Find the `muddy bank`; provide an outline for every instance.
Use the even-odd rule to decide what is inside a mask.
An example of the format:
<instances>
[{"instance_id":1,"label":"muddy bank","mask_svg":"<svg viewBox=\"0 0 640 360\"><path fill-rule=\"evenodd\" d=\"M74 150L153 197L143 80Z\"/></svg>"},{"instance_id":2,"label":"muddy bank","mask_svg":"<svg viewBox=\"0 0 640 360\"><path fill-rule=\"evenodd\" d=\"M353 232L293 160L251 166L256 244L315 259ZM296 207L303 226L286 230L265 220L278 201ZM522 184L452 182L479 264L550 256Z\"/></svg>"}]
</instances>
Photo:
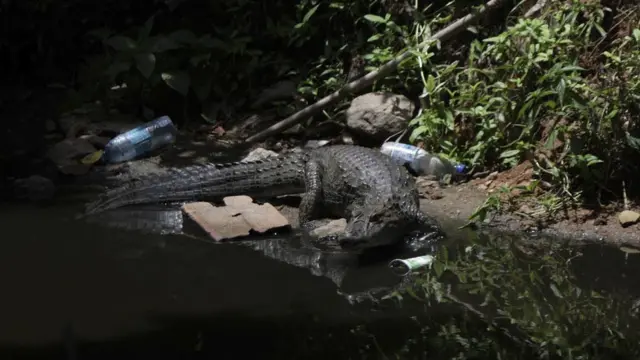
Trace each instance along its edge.
<instances>
[{"instance_id":1,"label":"muddy bank","mask_svg":"<svg viewBox=\"0 0 640 360\"><path fill-rule=\"evenodd\" d=\"M254 145L251 149L233 150L214 147L207 141L195 141L187 134L182 134L174 145L164 149L154 156L133 162L94 168L89 174L77 177L67 185L61 187L59 199L64 202L69 201L87 201L97 194L101 185L115 186L126 181L154 173L164 173L168 167L179 167L210 162L224 162L237 161L244 158L249 154L257 158L276 154L264 148L275 148L266 143ZM598 212L585 209L577 209L568 211L557 211L551 219L547 218L544 223L510 210L500 215L493 214L488 217L490 221L480 224L480 228L486 228L496 231L519 232L539 232L543 234L561 237L577 244L584 243L608 243L614 245L626 245L640 248L640 235L637 224L622 228L617 217L619 212ZM494 173L466 182L449 185L443 185L418 176L417 183L422 197L421 204L422 210L438 219L445 227L448 232L455 231L469 222L469 218L492 194L496 194L501 186L525 185L532 180L532 169L525 164L499 174ZM278 206L279 210L295 225L297 220L296 200ZM303 141L295 143L282 142L274 149L279 151L302 146ZM535 207L535 200L530 197L528 203L530 207ZM92 185L92 190L86 193L87 185Z\"/></svg>"},{"instance_id":2,"label":"muddy bank","mask_svg":"<svg viewBox=\"0 0 640 360\"><path fill-rule=\"evenodd\" d=\"M628 246L640 248L640 232L637 224L623 228L618 219L618 211L598 212L582 208L556 213L556 219L549 219L544 225L530 218L512 213L489 215L489 222L480 225L481 228L486 228L498 231L517 232L538 232L544 235L559 237L576 244L595 243L604 243L617 246ZM422 209L442 221L457 223L461 226L467 223L469 218L485 201L492 194L489 190L483 189L485 181L474 181L450 186L442 187L435 185L430 182L417 181L425 198L421 200Z\"/></svg>"}]
</instances>

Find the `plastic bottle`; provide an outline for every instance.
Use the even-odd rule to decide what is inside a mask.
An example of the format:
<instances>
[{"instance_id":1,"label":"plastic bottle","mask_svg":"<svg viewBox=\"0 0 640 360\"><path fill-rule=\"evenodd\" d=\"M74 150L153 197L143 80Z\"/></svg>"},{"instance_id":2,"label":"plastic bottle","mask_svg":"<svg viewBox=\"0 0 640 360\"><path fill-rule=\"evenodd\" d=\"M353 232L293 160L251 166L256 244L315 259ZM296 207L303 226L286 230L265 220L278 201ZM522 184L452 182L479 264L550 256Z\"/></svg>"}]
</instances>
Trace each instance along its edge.
<instances>
[{"instance_id":1,"label":"plastic bottle","mask_svg":"<svg viewBox=\"0 0 640 360\"><path fill-rule=\"evenodd\" d=\"M408 163L412 170L421 175L433 175L440 179L447 174L453 175L463 173L466 167L460 163L455 165L445 159L429 153L422 149L412 145L396 142L385 142L381 148L381 152L404 164Z\"/></svg>"},{"instance_id":2,"label":"plastic bottle","mask_svg":"<svg viewBox=\"0 0 640 360\"><path fill-rule=\"evenodd\" d=\"M108 163L115 163L127 161L137 158L160 147L173 143L175 141L177 130L171 120L168 116L163 116L139 126L115 137L105 147L103 160Z\"/></svg>"}]
</instances>

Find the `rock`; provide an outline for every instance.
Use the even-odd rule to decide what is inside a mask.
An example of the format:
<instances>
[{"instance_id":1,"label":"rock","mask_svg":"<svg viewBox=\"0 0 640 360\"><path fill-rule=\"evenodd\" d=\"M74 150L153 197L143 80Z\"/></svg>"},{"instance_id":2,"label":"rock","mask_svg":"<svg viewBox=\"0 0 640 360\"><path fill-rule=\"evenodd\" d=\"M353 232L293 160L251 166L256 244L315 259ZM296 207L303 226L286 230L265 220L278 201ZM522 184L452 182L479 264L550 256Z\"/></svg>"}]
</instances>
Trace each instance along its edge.
<instances>
[{"instance_id":1,"label":"rock","mask_svg":"<svg viewBox=\"0 0 640 360\"><path fill-rule=\"evenodd\" d=\"M381 142L393 135L402 131L406 128L415 108L414 104L405 96L388 93L369 93L354 98L346 112L346 120L348 129L355 134L365 137L369 139Z\"/></svg>"},{"instance_id":2,"label":"rock","mask_svg":"<svg viewBox=\"0 0 640 360\"><path fill-rule=\"evenodd\" d=\"M68 138L54 145L49 151L47 155L50 160L55 163L59 170L65 174L80 175L87 173L91 167L91 165L80 164L79 160L83 157L98 151L91 143L86 140L80 139L70 139Z\"/></svg>"},{"instance_id":3,"label":"rock","mask_svg":"<svg viewBox=\"0 0 640 360\"><path fill-rule=\"evenodd\" d=\"M332 141L328 140L309 140L304 146L304 148L316 148L324 146L330 143Z\"/></svg>"},{"instance_id":4,"label":"rock","mask_svg":"<svg viewBox=\"0 0 640 360\"><path fill-rule=\"evenodd\" d=\"M85 117L73 115L74 114L66 114L61 117L58 121L61 130L65 135L66 137L71 138L75 138L80 129L85 129L88 123Z\"/></svg>"},{"instance_id":5,"label":"rock","mask_svg":"<svg viewBox=\"0 0 640 360\"><path fill-rule=\"evenodd\" d=\"M620 223L622 227L627 227L636 223L640 220L640 213L633 211L625 210L620 213L618 217Z\"/></svg>"},{"instance_id":6,"label":"rock","mask_svg":"<svg viewBox=\"0 0 640 360\"><path fill-rule=\"evenodd\" d=\"M56 191L56 187L53 182L49 179L38 175L34 175L27 178L15 180L14 184L16 191L16 197L23 199L25 198L33 202L46 201L51 200L54 196Z\"/></svg>"},{"instance_id":7,"label":"rock","mask_svg":"<svg viewBox=\"0 0 640 360\"><path fill-rule=\"evenodd\" d=\"M273 151L262 148L257 148L253 150L241 161L253 161L262 160L266 158L271 157L278 156L278 153L277 153Z\"/></svg>"},{"instance_id":8,"label":"rock","mask_svg":"<svg viewBox=\"0 0 640 360\"><path fill-rule=\"evenodd\" d=\"M354 144L353 138L348 134L347 133L343 133L341 136L341 139L343 144L352 145Z\"/></svg>"},{"instance_id":9,"label":"rock","mask_svg":"<svg viewBox=\"0 0 640 360\"><path fill-rule=\"evenodd\" d=\"M338 234L342 232L346 229L347 223L346 219L336 219L338 220L333 220L322 226L320 226L311 231L311 235L318 237L330 236L333 235Z\"/></svg>"},{"instance_id":10,"label":"rock","mask_svg":"<svg viewBox=\"0 0 640 360\"><path fill-rule=\"evenodd\" d=\"M528 215L532 214L534 212L527 204L523 204L519 209L518 211L523 214Z\"/></svg>"},{"instance_id":11,"label":"rock","mask_svg":"<svg viewBox=\"0 0 640 360\"><path fill-rule=\"evenodd\" d=\"M78 138L84 140L90 143L94 146L98 148L103 149L105 148L107 144L111 139L106 137L103 137L95 135L83 135Z\"/></svg>"},{"instance_id":12,"label":"rock","mask_svg":"<svg viewBox=\"0 0 640 360\"><path fill-rule=\"evenodd\" d=\"M53 132L57 129L57 125L56 124L53 120L49 119L45 121L45 129L47 133Z\"/></svg>"},{"instance_id":13,"label":"rock","mask_svg":"<svg viewBox=\"0 0 640 360\"><path fill-rule=\"evenodd\" d=\"M595 219L593 223L594 226L602 226L607 225L608 222L607 222L606 218L601 217L596 219Z\"/></svg>"},{"instance_id":14,"label":"rock","mask_svg":"<svg viewBox=\"0 0 640 360\"><path fill-rule=\"evenodd\" d=\"M265 89L259 94L257 99L251 106L251 108L257 108L265 104L273 101L289 99L293 98L297 91L297 85L296 81L288 80L284 80L274 84L270 87Z\"/></svg>"}]
</instances>

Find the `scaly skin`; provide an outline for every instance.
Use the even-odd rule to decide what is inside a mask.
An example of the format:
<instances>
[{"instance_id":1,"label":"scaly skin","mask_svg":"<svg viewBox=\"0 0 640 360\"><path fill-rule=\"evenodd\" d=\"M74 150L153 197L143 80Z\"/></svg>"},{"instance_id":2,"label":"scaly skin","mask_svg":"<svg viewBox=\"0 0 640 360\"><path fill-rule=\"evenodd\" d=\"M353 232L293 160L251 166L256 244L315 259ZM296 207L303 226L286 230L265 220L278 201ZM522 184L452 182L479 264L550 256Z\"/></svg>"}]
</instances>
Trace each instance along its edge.
<instances>
[{"instance_id":1,"label":"scaly skin","mask_svg":"<svg viewBox=\"0 0 640 360\"><path fill-rule=\"evenodd\" d=\"M358 249L395 243L401 239L400 234L408 230L420 229L439 232L440 228L436 221L422 213L419 208L419 196L413 178L406 169L378 150L348 145L334 145L254 162L195 166L174 170L168 174L160 176L152 176L107 192L103 198L89 205L85 214L93 214L127 205L191 200L212 201L228 196L243 195L262 198L301 193L300 215L300 225L308 231L315 221L325 217L343 217L347 219L347 229L337 239L344 248Z\"/></svg>"}]
</instances>

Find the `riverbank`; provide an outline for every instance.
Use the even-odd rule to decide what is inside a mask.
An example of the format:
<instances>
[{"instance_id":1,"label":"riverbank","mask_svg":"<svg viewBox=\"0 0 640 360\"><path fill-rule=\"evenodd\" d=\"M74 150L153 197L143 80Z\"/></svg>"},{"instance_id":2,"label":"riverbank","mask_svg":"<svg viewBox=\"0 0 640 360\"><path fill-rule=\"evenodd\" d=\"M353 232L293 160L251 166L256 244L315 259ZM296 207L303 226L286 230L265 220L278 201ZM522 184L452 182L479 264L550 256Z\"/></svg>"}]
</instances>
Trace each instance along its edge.
<instances>
[{"instance_id":1,"label":"riverbank","mask_svg":"<svg viewBox=\"0 0 640 360\"><path fill-rule=\"evenodd\" d=\"M621 205L612 205L597 211L585 207L556 211L549 217L542 215L531 215L536 203L535 198L514 196L511 200L511 204L502 203L503 209L501 213L488 214L486 222L482 222L480 226L508 232L538 232L567 239L576 245L588 243L605 243L609 245L640 248L640 232L636 223L623 228L618 217L623 209ZM422 209L441 220L458 222L462 226L469 223L469 218L493 196L498 196L500 187L516 185L518 179L509 175L517 171L495 174L463 183L446 186L442 186L432 181L418 178L418 186L423 197L421 201Z\"/></svg>"},{"instance_id":2,"label":"riverbank","mask_svg":"<svg viewBox=\"0 0 640 360\"><path fill-rule=\"evenodd\" d=\"M640 248L640 233L635 223L623 228L618 218L624 206L614 205L596 210L580 207L564 210L555 203L550 203L542 187L525 196L516 187L529 187L534 178L532 164L525 162L509 170L488 174L461 182L446 185L421 177L416 179L422 199L422 209L442 222L450 223L449 230L469 224L469 220L480 208L487 211L486 219L476 218L473 223L494 229L515 232L536 231L565 238L578 243L606 243L614 245ZM216 162L237 161L252 152L252 157L258 158L296 147L301 147L309 140L299 134L290 136L280 141L268 140L244 150L235 149L231 146L224 146L227 140L238 142L246 133L230 137L217 133L217 128L204 126L197 130L183 131L174 145L161 150L156 156L126 164L119 164L106 167L111 172L120 173L118 182L162 171L169 167ZM100 126L105 128L130 127L131 118L116 117L113 124L102 122ZM72 183L92 183L91 176L76 174ZM68 119L68 131L77 125L75 119ZM344 140L338 133L331 141L339 144Z\"/></svg>"}]
</instances>

